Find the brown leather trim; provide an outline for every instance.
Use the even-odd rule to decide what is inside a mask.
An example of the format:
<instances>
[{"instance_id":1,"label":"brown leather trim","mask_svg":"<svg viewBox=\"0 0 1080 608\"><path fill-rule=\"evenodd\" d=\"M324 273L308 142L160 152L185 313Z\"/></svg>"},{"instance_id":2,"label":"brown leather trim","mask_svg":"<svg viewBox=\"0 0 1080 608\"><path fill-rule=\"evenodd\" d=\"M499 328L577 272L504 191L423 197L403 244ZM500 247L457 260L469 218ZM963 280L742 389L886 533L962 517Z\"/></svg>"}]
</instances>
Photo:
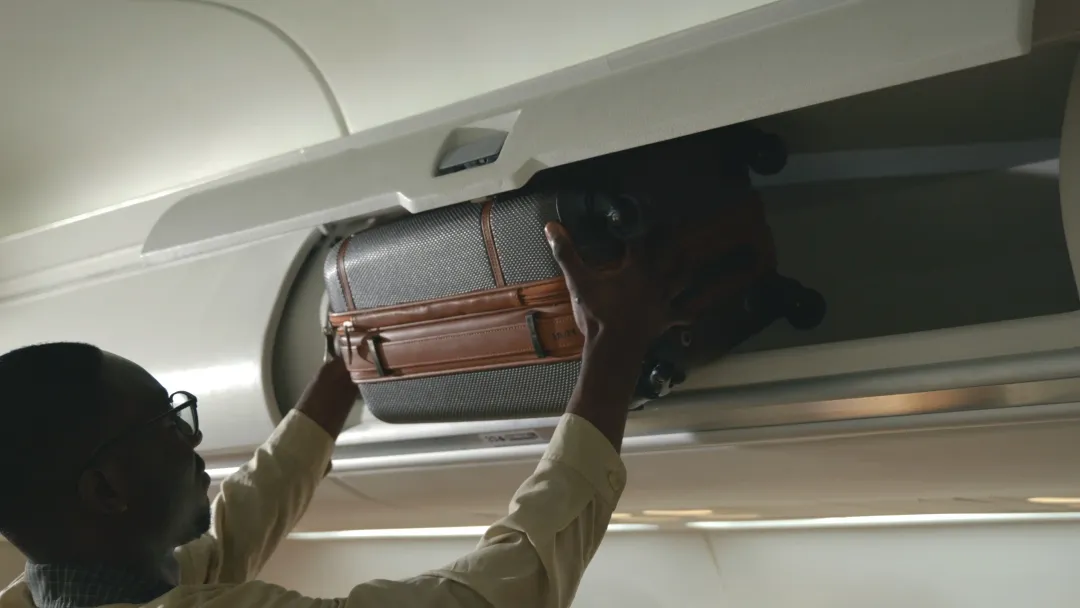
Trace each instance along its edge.
<instances>
[{"instance_id":1,"label":"brown leather trim","mask_svg":"<svg viewBox=\"0 0 1080 608\"><path fill-rule=\"evenodd\" d=\"M557 277L552 279L438 299L366 310L361 312L345 312L330 315L330 322L335 327L339 327L348 320L357 331L367 331L466 315L512 309L527 306L550 304L570 301L564 278Z\"/></svg>"},{"instance_id":2,"label":"brown leather trim","mask_svg":"<svg viewBox=\"0 0 1080 608\"><path fill-rule=\"evenodd\" d=\"M474 315L379 331L377 341L353 341L354 356L348 366L353 375L366 381L385 376L398 377L434 372L464 372L504 363L522 363L540 359L579 356L585 342L574 321L572 307L569 302L559 304ZM349 348L342 337L339 341L344 348Z\"/></svg>"},{"instance_id":3,"label":"brown leather trim","mask_svg":"<svg viewBox=\"0 0 1080 608\"><path fill-rule=\"evenodd\" d=\"M353 295L346 270L345 265L345 258L352 236L348 236L341 242L337 257L337 271L338 279L342 289L347 310L353 310L356 308Z\"/></svg>"},{"instance_id":4,"label":"brown leather trim","mask_svg":"<svg viewBox=\"0 0 1080 608\"><path fill-rule=\"evenodd\" d=\"M413 304L406 308L372 311L338 317L331 320L331 324L340 324L348 320L352 320L353 326L361 330L369 330L393 327L473 314L511 309L521 306L520 295L517 290L506 290L498 292L484 292L469 294L450 301L438 302L425 302Z\"/></svg>"},{"instance_id":5,"label":"brown leather trim","mask_svg":"<svg viewBox=\"0 0 1080 608\"><path fill-rule=\"evenodd\" d=\"M494 238L491 220L492 210L496 199L490 198L484 202L481 217L481 225L490 264L495 283L497 287L504 287L506 283Z\"/></svg>"}]
</instances>

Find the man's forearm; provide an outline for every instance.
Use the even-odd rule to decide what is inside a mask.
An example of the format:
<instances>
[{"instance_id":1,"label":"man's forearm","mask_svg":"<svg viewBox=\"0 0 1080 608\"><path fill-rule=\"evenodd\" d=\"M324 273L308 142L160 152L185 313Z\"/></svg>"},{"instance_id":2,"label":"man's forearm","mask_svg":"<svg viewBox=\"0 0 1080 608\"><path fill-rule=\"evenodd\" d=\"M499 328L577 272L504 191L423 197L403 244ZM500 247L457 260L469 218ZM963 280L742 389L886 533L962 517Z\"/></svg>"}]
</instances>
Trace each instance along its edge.
<instances>
[{"instance_id":1,"label":"man's forearm","mask_svg":"<svg viewBox=\"0 0 1080 608\"><path fill-rule=\"evenodd\" d=\"M357 398L357 389L350 379L349 374L342 361L337 359L322 366L313 381L307 388L297 404L296 408L321 427L335 440L343 429L346 420Z\"/></svg>"},{"instance_id":2,"label":"man's forearm","mask_svg":"<svg viewBox=\"0 0 1080 608\"><path fill-rule=\"evenodd\" d=\"M644 349L617 336L611 337L601 334L587 344L583 357L582 371L566 412L586 419L605 436L617 451L621 448L629 408L634 392L636 380L640 371Z\"/></svg>"}]
</instances>

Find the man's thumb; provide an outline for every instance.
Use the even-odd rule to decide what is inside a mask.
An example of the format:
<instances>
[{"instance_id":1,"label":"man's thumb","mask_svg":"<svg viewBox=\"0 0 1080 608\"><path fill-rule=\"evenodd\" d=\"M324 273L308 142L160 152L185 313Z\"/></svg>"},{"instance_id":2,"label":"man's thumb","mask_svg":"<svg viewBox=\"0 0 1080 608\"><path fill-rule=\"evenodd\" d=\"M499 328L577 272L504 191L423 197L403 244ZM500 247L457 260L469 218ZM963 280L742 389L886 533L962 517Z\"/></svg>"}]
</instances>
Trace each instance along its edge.
<instances>
[{"instance_id":1,"label":"man's thumb","mask_svg":"<svg viewBox=\"0 0 1080 608\"><path fill-rule=\"evenodd\" d=\"M574 278L580 277L586 267L576 250L569 235L563 226L557 222L549 222L545 227L545 235L552 249L553 255L567 277Z\"/></svg>"}]
</instances>

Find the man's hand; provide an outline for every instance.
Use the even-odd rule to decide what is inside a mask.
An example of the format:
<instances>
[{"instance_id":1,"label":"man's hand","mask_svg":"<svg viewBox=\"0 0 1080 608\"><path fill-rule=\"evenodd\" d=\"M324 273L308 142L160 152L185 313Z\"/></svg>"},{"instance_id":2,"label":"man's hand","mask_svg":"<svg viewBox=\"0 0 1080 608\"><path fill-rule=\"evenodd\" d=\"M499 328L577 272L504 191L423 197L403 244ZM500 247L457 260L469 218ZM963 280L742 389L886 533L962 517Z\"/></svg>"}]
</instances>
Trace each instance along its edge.
<instances>
[{"instance_id":1,"label":"man's hand","mask_svg":"<svg viewBox=\"0 0 1080 608\"><path fill-rule=\"evenodd\" d=\"M579 256L568 234L560 224L552 221L544 228L555 257L563 272L573 300L575 319L587 342L602 338L615 338L644 353L647 346L669 328L680 323L679 315L672 305L676 297L686 289L689 277L687 272L672 273L677 246L667 246L655 239L642 238L628 242L626 253L616 268L594 269L586 265Z\"/></svg>"},{"instance_id":2,"label":"man's hand","mask_svg":"<svg viewBox=\"0 0 1080 608\"><path fill-rule=\"evenodd\" d=\"M586 418L605 435L617 450L621 445L627 413L648 346L666 330L682 321L672 304L689 283L687 271L672 274L675 246L658 248L662 243L641 240L629 242L626 253L618 266L608 269L591 268L582 261L565 230L560 224L553 222L544 228L555 257L563 272L572 299L575 319L585 338L582 371L566 412Z\"/></svg>"},{"instance_id":3,"label":"man's hand","mask_svg":"<svg viewBox=\"0 0 1080 608\"><path fill-rule=\"evenodd\" d=\"M343 428L344 424L358 397L358 389L351 379L348 371L340 358L335 358L323 364L312 381L305 390L296 407L301 412L318 424L336 440Z\"/></svg>"}]
</instances>

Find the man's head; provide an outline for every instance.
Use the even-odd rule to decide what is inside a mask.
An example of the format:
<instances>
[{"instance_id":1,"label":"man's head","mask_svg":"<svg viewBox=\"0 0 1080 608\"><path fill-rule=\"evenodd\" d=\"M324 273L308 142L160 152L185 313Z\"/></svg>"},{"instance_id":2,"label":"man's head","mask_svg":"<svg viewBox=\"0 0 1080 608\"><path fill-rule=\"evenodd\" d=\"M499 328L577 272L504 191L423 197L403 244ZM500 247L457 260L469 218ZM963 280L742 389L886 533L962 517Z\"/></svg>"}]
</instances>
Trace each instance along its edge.
<instances>
[{"instance_id":1,"label":"man's head","mask_svg":"<svg viewBox=\"0 0 1080 608\"><path fill-rule=\"evenodd\" d=\"M138 365L89 345L73 343L53 343L27 347L0 356L0 481L6 488L0 499L0 531L36 562L154 559L208 531L210 521L204 461L194 452L202 437L191 425L194 406L174 411L187 397L172 401L163 386Z\"/></svg>"}]
</instances>

